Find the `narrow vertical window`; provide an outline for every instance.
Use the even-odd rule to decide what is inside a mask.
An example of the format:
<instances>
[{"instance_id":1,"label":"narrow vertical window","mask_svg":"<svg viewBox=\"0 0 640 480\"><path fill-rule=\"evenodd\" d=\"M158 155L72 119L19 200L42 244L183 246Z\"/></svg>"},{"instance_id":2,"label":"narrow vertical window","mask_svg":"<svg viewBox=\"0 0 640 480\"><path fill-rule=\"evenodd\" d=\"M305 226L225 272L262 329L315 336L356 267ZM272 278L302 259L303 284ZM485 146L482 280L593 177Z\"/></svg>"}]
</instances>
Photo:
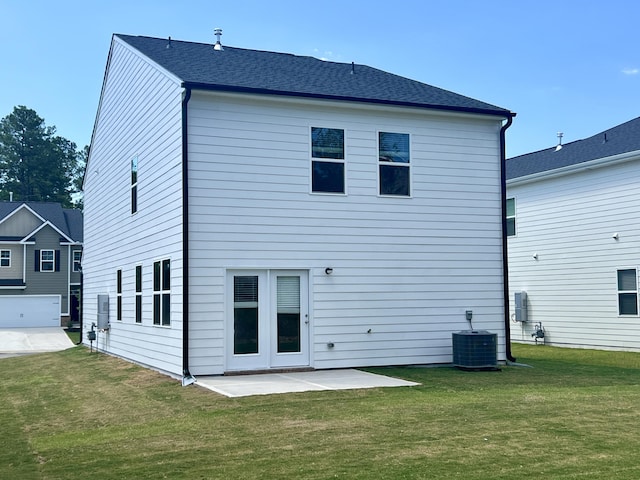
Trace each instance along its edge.
<instances>
[{"instance_id":1,"label":"narrow vertical window","mask_svg":"<svg viewBox=\"0 0 640 480\"><path fill-rule=\"evenodd\" d=\"M637 273L636 269L617 270L618 305L619 311L619 315L638 315L638 302L637 279Z\"/></svg>"},{"instance_id":2,"label":"narrow vertical window","mask_svg":"<svg viewBox=\"0 0 640 480\"><path fill-rule=\"evenodd\" d=\"M344 140L344 130L340 129L311 127L312 161L312 170L311 174L312 184L312 192L331 193L345 193L345 163Z\"/></svg>"},{"instance_id":3,"label":"narrow vertical window","mask_svg":"<svg viewBox=\"0 0 640 480\"><path fill-rule=\"evenodd\" d=\"M514 198L508 198L506 201L506 214L507 232L507 236L516 236L516 206Z\"/></svg>"},{"instance_id":4,"label":"narrow vertical window","mask_svg":"<svg viewBox=\"0 0 640 480\"><path fill-rule=\"evenodd\" d=\"M116 318L118 320L122 320L122 270L118 269L116 277L116 290L117 306L116 311L117 309Z\"/></svg>"},{"instance_id":5,"label":"narrow vertical window","mask_svg":"<svg viewBox=\"0 0 640 480\"><path fill-rule=\"evenodd\" d=\"M138 158L136 155L131 161L131 212L132 214L136 213L138 208L137 189L138 177L137 179L138 173Z\"/></svg>"},{"instance_id":6,"label":"narrow vertical window","mask_svg":"<svg viewBox=\"0 0 640 480\"><path fill-rule=\"evenodd\" d=\"M170 326L170 260L165 260L154 262L154 267L153 274L154 278L153 283L154 288L153 299L153 321L154 325Z\"/></svg>"},{"instance_id":7,"label":"narrow vertical window","mask_svg":"<svg viewBox=\"0 0 640 480\"><path fill-rule=\"evenodd\" d=\"M383 132L379 132L379 187L380 195L405 196L410 196L410 147L409 134Z\"/></svg>"},{"instance_id":8,"label":"narrow vertical window","mask_svg":"<svg viewBox=\"0 0 640 480\"><path fill-rule=\"evenodd\" d=\"M80 272L81 270L82 251L73 251L73 272Z\"/></svg>"},{"instance_id":9,"label":"narrow vertical window","mask_svg":"<svg viewBox=\"0 0 640 480\"><path fill-rule=\"evenodd\" d=\"M11 251L9 250L0 250L0 267L11 267Z\"/></svg>"},{"instance_id":10,"label":"narrow vertical window","mask_svg":"<svg viewBox=\"0 0 640 480\"><path fill-rule=\"evenodd\" d=\"M135 269L135 323L142 323L142 266L138 265Z\"/></svg>"}]
</instances>

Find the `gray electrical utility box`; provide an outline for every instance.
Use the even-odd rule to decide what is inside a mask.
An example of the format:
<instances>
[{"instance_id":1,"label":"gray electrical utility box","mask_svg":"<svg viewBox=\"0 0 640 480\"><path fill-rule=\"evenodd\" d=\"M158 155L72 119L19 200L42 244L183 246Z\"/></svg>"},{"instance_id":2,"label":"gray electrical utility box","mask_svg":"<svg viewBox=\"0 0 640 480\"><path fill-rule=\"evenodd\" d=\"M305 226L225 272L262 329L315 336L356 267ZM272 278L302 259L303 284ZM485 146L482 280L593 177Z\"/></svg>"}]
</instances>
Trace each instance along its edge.
<instances>
[{"instance_id":1,"label":"gray electrical utility box","mask_svg":"<svg viewBox=\"0 0 640 480\"><path fill-rule=\"evenodd\" d=\"M102 330L109 329L109 296L104 294L97 296L97 307L98 311L97 316L97 328Z\"/></svg>"},{"instance_id":2,"label":"gray electrical utility box","mask_svg":"<svg viewBox=\"0 0 640 480\"><path fill-rule=\"evenodd\" d=\"M528 320L527 292L523 291L518 291L520 292L515 292L515 320L519 322L527 322Z\"/></svg>"}]
</instances>

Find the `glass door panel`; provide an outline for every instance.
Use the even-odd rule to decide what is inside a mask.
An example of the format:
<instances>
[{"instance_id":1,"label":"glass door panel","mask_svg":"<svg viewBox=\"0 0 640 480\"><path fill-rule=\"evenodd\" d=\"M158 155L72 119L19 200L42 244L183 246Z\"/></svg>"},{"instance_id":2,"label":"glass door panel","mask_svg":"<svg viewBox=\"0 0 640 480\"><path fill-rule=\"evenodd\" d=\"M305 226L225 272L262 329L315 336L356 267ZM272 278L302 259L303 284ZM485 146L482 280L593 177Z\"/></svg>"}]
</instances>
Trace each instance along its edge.
<instances>
[{"instance_id":1,"label":"glass door panel","mask_svg":"<svg viewBox=\"0 0 640 480\"><path fill-rule=\"evenodd\" d=\"M300 352L301 342L300 343L301 323L300 296L300 276L277 276L277 349L278 353L289 352Z\"/></svg>"},{"instance_id":2,"label":"glass door panel","mask_svg":"<svg viewBox=\"0 0 640 480\"><path fill-rule=\"evenodd\" d=\"M234 276L234 329L233 350L235 354L254 354L258 353L258 336L259 338L258 323L259 318L258 311L259 306L258 297L258 276Z\"/></svg>"}]
</instances>

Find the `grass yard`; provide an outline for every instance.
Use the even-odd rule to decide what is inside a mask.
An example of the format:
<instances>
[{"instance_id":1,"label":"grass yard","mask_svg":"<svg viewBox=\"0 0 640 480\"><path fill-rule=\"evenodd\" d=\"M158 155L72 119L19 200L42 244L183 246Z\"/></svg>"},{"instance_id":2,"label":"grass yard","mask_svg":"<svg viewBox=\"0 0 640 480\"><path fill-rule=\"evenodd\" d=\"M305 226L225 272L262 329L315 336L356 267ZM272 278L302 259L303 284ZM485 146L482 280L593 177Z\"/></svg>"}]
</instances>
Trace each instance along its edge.
<instances>
[{"instance_id":1,"label":"grass yard","mask_svg":"<svg viewBox=\"0 0 640 480\"><path fill-rule=\"evenodd\" d=\"M386 368L369 370L423 383L418 387L303 393L230 399L192 385L183 389L177 381L124 361L80 347L57 353L0 359L0 477L10 479L254 479L512 479L640 479L640 354L514 345L514 355L534 368L509 366L498 372L464 372L449 368Z\"/></svg>"}]
</instances>

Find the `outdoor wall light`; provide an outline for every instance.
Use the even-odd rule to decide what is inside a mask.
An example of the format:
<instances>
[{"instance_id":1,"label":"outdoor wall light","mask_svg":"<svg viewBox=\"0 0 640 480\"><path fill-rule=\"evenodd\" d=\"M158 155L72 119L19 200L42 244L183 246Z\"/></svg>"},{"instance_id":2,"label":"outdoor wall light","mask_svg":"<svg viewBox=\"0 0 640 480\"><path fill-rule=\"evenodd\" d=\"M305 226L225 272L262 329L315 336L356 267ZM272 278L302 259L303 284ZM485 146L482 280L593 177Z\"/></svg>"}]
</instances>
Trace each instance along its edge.
<instances>
[{"instance_id":1,"label":"outdoor wall light","mask_svg":"<svg viewBox=\"0 0 640 480\"><path fill-rule=\"evenodd\" d=\"M333 272L333 268L329 267L325 268L325 274L327 275L331 275Z\"/></svg>"},{"instance_id":2,"label":"outdoor wall light","mask_svg":"<svg viewBox=\"0 0 640 480\"><path fill-rule=\"evenodd\" d=\"M534 253L533 258L536 260L538 260L538 254L536 253Z\"/></svg>"},{"instance_id":3,"label":"outdoor wall light","mask_svg":"<svg viewBox=\"0 0 640 480\"><path fill-rule=\"evenodd\" d=\"M617 232L613 234L612 238L615 240L619 240L619 235Z\"/></svg>"}]
</instances>

